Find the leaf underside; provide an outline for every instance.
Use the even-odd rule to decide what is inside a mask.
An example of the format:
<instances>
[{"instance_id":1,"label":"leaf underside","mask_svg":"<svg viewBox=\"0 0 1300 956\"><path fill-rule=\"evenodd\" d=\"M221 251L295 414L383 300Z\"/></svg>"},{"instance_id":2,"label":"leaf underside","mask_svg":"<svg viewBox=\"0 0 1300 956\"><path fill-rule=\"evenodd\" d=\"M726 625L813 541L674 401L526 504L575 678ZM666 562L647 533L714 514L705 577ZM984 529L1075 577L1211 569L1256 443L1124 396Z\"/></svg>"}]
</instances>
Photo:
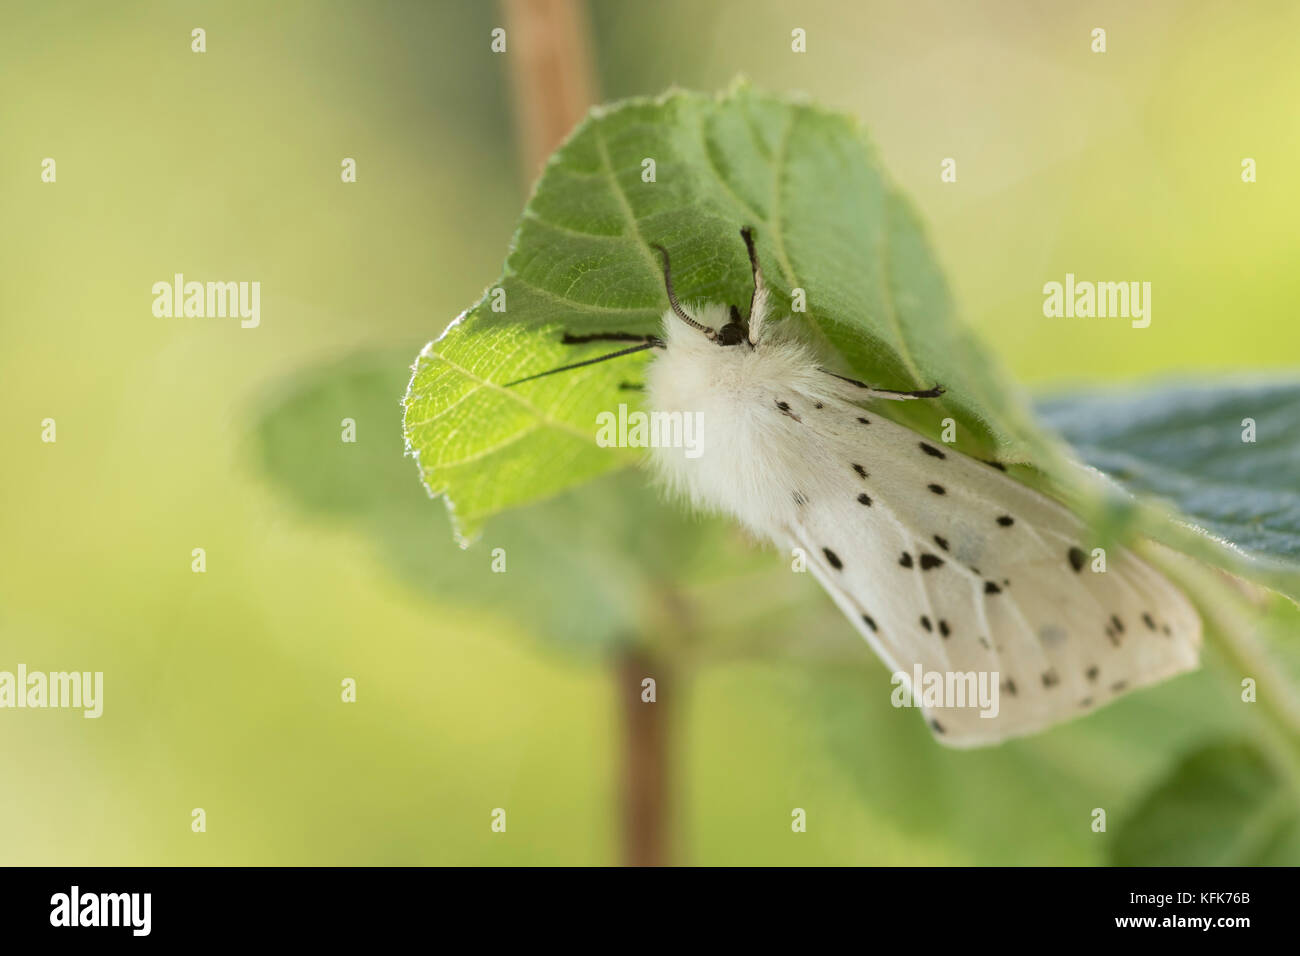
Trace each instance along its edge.
<instances>
[{"instance_id":1,"label":"leaf underside","mask_svg":"<svg viewBox=\"0 0 1300 956\"><path fill-rule=\"evenodd\" d=\"M1300 381L1283 382L1167 384L1135 390L1079 393L1043 400L1037 407L1040 417L1069 443L1082 459L1140 498L1163 503L1179 519L1151 532L1177 547L1234 572L1256 580L1300 601Z\"/></svg>"}]
</instances>

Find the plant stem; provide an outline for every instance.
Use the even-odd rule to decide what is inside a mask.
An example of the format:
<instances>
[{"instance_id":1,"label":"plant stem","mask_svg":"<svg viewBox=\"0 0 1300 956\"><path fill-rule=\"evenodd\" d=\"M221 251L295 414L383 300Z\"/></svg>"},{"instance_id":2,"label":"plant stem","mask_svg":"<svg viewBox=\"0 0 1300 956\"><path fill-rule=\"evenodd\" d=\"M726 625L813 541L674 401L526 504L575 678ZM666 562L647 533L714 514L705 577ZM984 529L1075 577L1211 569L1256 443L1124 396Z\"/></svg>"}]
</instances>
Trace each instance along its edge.
<instances>
[{"instance_id":1,"label":"plant stem","mask_svg":"<svg viewBox=\"0 0 1300 956\"><path fill-rule=\"evenodd\" d=\"M670 800L669 793L668 715L663 703L642 701L642 680L653 677L657 687L669 686L664 662L643 648L628 646L621 651L616 666L617 692L620 703L623 733L623 757L621 801L624 863L631 866L661 866L668 862Z\"/></svg>"}]
</instances>

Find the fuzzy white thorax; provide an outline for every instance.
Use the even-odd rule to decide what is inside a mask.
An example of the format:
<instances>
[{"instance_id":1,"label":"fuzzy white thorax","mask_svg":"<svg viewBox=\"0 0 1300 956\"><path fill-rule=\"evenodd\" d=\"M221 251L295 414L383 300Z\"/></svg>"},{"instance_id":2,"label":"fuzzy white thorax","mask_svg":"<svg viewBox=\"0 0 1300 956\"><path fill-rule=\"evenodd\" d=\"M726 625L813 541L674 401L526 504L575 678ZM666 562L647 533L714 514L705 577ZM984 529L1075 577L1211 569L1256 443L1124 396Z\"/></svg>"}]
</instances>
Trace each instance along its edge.
<instances>
[{"instance_id":1,"label":"fuzzy white thorax","mask_svg":"<svg viewBox=\"0 0 1300 956\"><path fill-rule=\"evenodd\" d=\"M700 510L726 513L740 520L751 532L768 541L778 540L794 505L793 490L805 484L809 463L819 460L813 431L792 442L786 419L773 414L777 403L794 394L813 402L844 404L870 396L898 398L850 384L823 371L808 346L781 333L781 325L751 323L756 345L720 346L667 311L663 318L665 349L648 368L647 387L648 407L664 412L701 412L700 455L689 459L679 447L658 449L653 459L657 472L672 492L679 494ZM717 330L727 322L727 306L709 304L688 309L699 322ZM764 313L756 308L755 315L761 321Z\"/></svg>"}]
</instances>

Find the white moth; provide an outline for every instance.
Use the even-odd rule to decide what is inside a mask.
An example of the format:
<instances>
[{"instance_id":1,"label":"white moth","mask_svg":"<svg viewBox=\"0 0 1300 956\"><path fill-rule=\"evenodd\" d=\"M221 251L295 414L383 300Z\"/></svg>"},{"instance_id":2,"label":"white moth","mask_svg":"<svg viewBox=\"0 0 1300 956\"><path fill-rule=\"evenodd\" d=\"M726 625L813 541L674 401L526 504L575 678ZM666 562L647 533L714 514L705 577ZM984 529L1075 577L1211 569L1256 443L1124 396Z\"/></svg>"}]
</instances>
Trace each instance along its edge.
<instances>
[{"instance_id":1,"label":"white moth","mask_svg":"<svg viewBox=\"0 0 1300 956\"><path fill-rule=\"evenodd\" d=\"M992 466L931 440L870 410L871 401L931 399L942 389L897 393L833 375L821 367L810 349L784 332L795 321L769 322L769 300L749 229L743 231L753 267L754 291L747 323L725 305L705 304L686 311L673 295L666 250L662 250L670 309L663 315L663 336L566 336L569 342L640 339L642 344L613 354L656 348L645 385L650 410L702 414L702 454L689 458L681 448L657 447L652 458L669 487L700 509L730 514L761 539L804 552L817 579L888 667L910 685L918 664L923 673L997 675L997 716L982 716L979 706L922 707L935 738L959 748L991 744L1085 714L1125 693L1196 667L1201 637L1200 619L1184 595L1150 565L1127 550L1110 550L1104 574L1091 571L1087 529L1071 511Z\"/></svg>"}]
</instances>

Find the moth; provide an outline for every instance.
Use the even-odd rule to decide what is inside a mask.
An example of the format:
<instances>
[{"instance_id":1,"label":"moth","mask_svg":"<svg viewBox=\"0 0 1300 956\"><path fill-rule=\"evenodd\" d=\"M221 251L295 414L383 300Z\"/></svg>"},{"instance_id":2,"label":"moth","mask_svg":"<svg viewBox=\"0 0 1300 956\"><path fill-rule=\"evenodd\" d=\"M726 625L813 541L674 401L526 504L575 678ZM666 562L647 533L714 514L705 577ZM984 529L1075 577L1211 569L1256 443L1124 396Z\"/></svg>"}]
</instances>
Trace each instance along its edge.
<instances>
[{"instance_id":1,"label":"moth","mask_svg":"<svg viewBox=\"0 0 1300 956\"><path fill-rule=\"evenodd\" d=\"M803 555L818 581L890 670L920 698L913 674L996 676L997 712L945 699L920 706L934 737L948 745L970 748L1032 733L1099 708L1124 694L1196 667L1201 639L1201 620L1185 596L1151 565L1128 549L1109 550L1104 573L1093 571L1085 524L1062 504L1012 478L1002 465L975 459L876 413L881 402L934 400L944 389L892 391L832 373L793 332L795 320L774 321L752 229L741 230L752 269L753 291L746 318L735 305L705 303L686 309L674 294L668 251L659 245L668 302L660 336L620 333L563 337L570 345L607 340L638 343L614 352L539 374L546 375L649 349L657 352L646 373L646 404L651 411L702 413L703 453L690 458L677 447L654 448L652 461L669 489L702 510L730 514L759 538Z\"/></svg>"}]
</instances>

